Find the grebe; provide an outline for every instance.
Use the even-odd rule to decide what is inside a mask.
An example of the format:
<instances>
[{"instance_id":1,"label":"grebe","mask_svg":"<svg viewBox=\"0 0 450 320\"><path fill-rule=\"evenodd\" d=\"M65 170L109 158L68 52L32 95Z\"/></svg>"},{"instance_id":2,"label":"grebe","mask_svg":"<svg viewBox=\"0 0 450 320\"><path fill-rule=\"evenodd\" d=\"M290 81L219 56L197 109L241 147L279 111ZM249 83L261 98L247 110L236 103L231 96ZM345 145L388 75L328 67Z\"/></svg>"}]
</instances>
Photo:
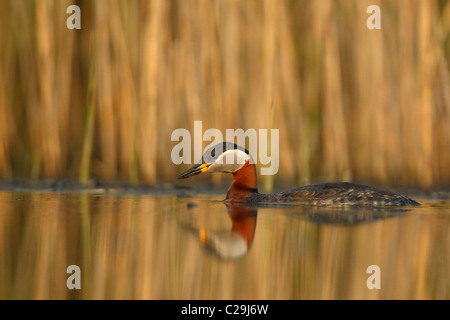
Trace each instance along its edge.
<instances>
[{"instance_id":1,"label":"grebe","mask_svg":"<svg viewBox=\"0 0 450 320\"><path fill-rule=\"evenodd\" d=\"M287 203L299 203L315 205L344 205L367 206L396 206L421 205L412 199L401 195L367 186L354 183L340 182L315 184L273 194L262 194L258 192L257 185L257 181L256 168L248 151L244 148L233 143L227 142L223 142L208 149L202 156L202 163L197 164L179 176L178 179L187 178L205 172L224 172L233 174L233 181L227 193L225 200L231 202L257 203L262 202ZM233 161L225 161L233 157Z\"/></svg>"}]
</instances>

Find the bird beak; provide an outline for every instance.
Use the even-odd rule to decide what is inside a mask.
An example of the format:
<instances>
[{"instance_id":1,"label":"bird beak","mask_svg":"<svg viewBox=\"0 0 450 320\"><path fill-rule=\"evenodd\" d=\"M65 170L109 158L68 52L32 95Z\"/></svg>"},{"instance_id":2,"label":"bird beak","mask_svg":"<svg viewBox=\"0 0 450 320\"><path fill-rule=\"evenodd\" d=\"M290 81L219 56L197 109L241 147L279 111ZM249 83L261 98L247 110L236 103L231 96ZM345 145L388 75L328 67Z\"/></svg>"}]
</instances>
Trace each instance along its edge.
<instances>
[{"instance_id":1,"label":"bird beak","mask_svg":"<svg viewBox=\"0 0 450 320\"><path fill-rule=\"evenodd\" d=\"M207 171L209 166L212 165L209 163L205 163L207 164L197 164L180 175L178 178L179 179L187 178Z\"/></svg>"}]
</instances>

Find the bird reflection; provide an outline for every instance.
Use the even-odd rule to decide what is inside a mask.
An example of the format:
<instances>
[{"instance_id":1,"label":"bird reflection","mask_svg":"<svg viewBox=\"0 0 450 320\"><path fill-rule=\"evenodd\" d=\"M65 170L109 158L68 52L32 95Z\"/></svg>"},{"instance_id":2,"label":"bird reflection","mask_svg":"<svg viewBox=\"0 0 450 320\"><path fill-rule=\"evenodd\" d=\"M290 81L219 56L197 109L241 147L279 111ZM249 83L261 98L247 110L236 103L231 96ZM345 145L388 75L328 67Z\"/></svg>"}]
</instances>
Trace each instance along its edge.
<instances>
[{"instance_id":1,"label":"bird reflection","mask_svg":"<svg viewBox=\"0 0 450 320\"><path fill-rule=\"evenodd\" d=\"M287 210L285 213L288 217L304 219L315 224L324 225L354 226L360 224L373 222L379 220L400 216L406 212L411 210L409 209L402 209L390 207L377 208L355 207L324 207L306 206L300 210L304 212L300 215L298 210Z\"/></svg>"},{"instance_id":2,"label":"bird reflection","mask_svg":"<svg viewBox=\"0 0 450 320\"><path fill-rule=\"evenodd\" d=\"M228 260L237 259L246 255L253 241L256 226L257 216L257 211L256 207L238 203L226 203L228 214L232 224L230 230L210 230L202 227L200 228L196 228L191 225L184 225L190 230L197 233L200 242L204 245L220 258Z\"/></svg>"},{"instance_id":3,"label":"bird reflection","mask_svg":"<svg viewBox=\"0 0 450 320\"><path fill-rule=\"evenodd\" d=\"M253 206L243 203L226 202L225 203L232 225L230 230L210 230L203 227L198 228L190 224L183 224L190 230L196 233L200 242L218 257L225 260L231 260L241 258L247 254L252 244L256 228L257 214L257 206ZM390 218L404 214L408 210L404 209L381 208L347 207L321 207L273 203L269 204L259 204L258 207L265 208L280 208L282 214L292 219L300 219L320 225L329 225L352 226L364 223L369 223L377 220Z\"/></svg>"}]
</instances>

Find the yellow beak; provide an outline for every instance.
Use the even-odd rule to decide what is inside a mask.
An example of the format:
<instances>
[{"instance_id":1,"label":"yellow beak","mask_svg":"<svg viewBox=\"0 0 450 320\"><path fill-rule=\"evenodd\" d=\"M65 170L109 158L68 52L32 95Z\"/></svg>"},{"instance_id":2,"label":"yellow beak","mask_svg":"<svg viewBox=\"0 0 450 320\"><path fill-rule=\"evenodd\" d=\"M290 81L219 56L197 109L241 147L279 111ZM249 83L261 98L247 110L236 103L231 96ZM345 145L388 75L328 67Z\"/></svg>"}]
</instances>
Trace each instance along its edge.
<instances>
[{"instance_id":1,"label":"yellow beak","mask_svg":"<svg viewBox=\"0 0 450 320\"><path fill-rule=\"evenodd\" d=\"M206 163L202 164L197 164L180 175L178 178L179 179L187 178L207 171L209 166L212 165L209 163Z\"/></svg>"}]
</instances>

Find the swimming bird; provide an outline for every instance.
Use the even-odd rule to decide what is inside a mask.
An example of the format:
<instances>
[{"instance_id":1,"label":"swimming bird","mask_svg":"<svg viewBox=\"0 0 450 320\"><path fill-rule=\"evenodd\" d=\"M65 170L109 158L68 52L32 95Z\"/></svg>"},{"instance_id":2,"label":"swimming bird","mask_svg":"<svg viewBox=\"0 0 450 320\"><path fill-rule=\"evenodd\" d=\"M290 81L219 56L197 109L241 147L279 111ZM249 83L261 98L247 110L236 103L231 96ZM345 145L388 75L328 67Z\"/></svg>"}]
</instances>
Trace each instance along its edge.
<instances>
[{"instance_id":1,"label":"swimming bird","mask_svg":"<svg viewBox=\"0 0 450 320\"><path fill-rule=\"evenodd\" d=\"M345 205L366 206L397 206L420 205L418 202L405 196L361 184L342 182L323 183L305 186L290 190L273 194L263 194L258 192L256 168L253 159L248 150L236 144L228 142L222 142L210 148L203 154L201 163L195 165L180 175L178 179L188 178L204 172L220 172L231 173L233 176L233 181L227 193L225 200L231 202L256 203L298 203L327 206Z\"/></svg>"}]
</instances>

